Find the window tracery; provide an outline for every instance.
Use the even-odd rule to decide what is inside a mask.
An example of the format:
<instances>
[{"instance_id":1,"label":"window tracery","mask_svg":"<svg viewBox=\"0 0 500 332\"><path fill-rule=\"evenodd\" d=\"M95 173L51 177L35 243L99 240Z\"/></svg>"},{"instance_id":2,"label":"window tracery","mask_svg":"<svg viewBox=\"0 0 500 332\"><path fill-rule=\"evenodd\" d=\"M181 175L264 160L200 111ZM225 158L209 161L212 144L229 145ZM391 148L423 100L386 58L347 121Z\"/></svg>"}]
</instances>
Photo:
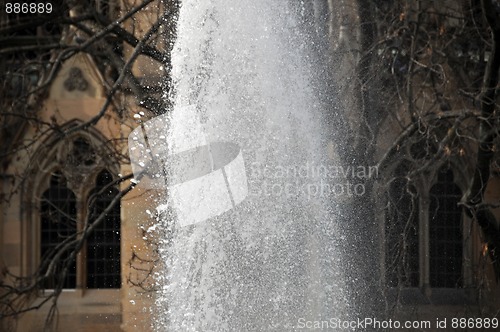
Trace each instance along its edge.
<instances>
[{"instance_id":1,"label":"window tracery","mask_svg":"<svg viewBox=\"0 0 500 332\"><path fill-rule=\"evenodd\" d=\"M63 288L120 288L121 281L120 272L120 204L110 205L118 191L112 172L113 166L103 153L94 149L93 138L85 136L76 136L55 149L57 156L53 160L50 176L39 199L39 261L51 260L54 256L55 249L67 244L69 249L88 227L92 227L92 231L86 240L79 258L70 263L70 267L66 272ZM46 283L46 288L53 288L61 281L53 278ZM60 258L56 268L60 271L63 261L70 258L67 254Z\"/></svg>"}]
</instances>

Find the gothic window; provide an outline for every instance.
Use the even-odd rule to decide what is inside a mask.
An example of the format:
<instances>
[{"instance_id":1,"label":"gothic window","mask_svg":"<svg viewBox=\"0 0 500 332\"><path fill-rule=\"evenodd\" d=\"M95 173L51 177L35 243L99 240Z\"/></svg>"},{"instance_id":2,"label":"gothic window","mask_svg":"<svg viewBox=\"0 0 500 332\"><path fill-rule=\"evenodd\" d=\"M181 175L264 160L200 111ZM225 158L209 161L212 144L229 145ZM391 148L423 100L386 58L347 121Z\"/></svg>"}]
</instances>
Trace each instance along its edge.
<instances>
[{"instance_id":1,"label":"gothic window","mask_svg":"<svg viewBox=\"0 0 500 332\"><path fill-rule=\"evenodd\" d=\"M59 172L54 172L51 177L49 188L42 194L41 211L41 257L49 259L54 256L54 248L66 241L70 241L77 231L77 218L76 199L75 195L66 185L66 178ZM73 259L67 272L63 284L63 288L74 288L76 285L76 260ZM60 271L64 260L69 259L68 255L61 257L56 267L56 271ZM58 283L58 279L52 279L47 281L45 287L52 288ZM59 275L59 272L54 275Z\"/></svg>"},{"instance_id":2,"label":"gothic window","mask_svg":"<svg viewBox=\"0 0 500 332\"><path fill-rule=\"evenodd\" d=\"M70 245L67 252L71 252L72 241L78 240L84 230L88 227L93 228L85 242L78 259L73 258L65 275L64 281L59 280L61 273L56 273L54 278L46 282L45 288L50 289L60 285L64 288L120 288L121 281L120 272L120 206L118 202L110 206L118 192L117 187L111 172L105 166L104 157L97 154L89 140L83 137L74 138L69 144L64 144L65 152L58 170L52 172L48 188L42 194L40 206L40 260L45 261L50 261L61 246L66 244ZM56 272L61 272L65 261L70 258L68 253L59 258L59 263L56 267Z\"/></svg>"},{"instance_id":3,"label":"gothic window","mask_svg":"<svg viewBox=\"0 0 500 332\"><path fill-rule=\"evenodd\" d=\"M460 188L455 184L452 170L448 168L440 169L434 178L420 178L411 182L406 176L411 170L408 163L402 163L396 169L387 193L388 199L385 215L385 239L386 243L385 258L385 276L387 287L416 287L429 286L433 288L464 288L462 265L464 252L464 246L462 226L462 213L458 204L462 195Z\"/></svg>"},{"instance_id":4,"label":"gothic window","mask_svg":"<svg viewBox=\"0 0 500 332\"><path fill-rule=\"evenodd\" d=\"M104 219L99 223L90 236L87 241L87 288L120 288L120 206L116 203L110 212L104 215ZM91 205L89 222L93 224L100 215L110 204L119 191L111 185L113 180L112 176L108 171L104 170L97 177L96 182L96 186L91 195Z\"/></svg>"},{"instance_id":5,"label":"gothic window","mask_svg":"<svg viewBox=\"0 0 500 332\"><path fill-rule=\"evenodd\" d=\"M461 191L454 182L453 177L453 172L448 169L440 170L437 183L431 189L431 196L430 211L429 215L430 221L429 233L430 237L430 283L431 287L457 288L462 286L462 258L463 244L461 224L461 210L457 204L461 198Z\"/></svg>"},{"instance_id":6,"label":"gothic window","mask_svg":"<svg viewBox=\"0 0 500 332\"><path fill-rule=\"evenodd\" d=\"M386 278L388 286L393 287L399 286L412 287L417 287L419 283L419 254L418 231L418 202L415 187L411 185L405 175L407 172L407 166L403 162L396 170L395 177L390 186L389 193L389 200L386 213Z\"/></svg>"}]
</instances>

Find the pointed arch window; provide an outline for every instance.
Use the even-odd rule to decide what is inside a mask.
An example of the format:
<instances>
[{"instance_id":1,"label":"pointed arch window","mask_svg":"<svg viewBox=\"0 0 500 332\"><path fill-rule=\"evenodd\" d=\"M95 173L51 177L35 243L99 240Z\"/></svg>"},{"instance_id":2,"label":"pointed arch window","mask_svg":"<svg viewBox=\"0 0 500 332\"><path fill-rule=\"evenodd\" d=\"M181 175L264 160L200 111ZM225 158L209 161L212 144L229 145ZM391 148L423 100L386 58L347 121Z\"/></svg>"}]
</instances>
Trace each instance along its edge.
<instances>
[{"instance_id":1,"label":"pointed arch window","mask_svg":"<svg viewBox=\"0 0 500 332\"><path fill-rule=\"evenodd\" d=\"M58 246L65 245L71 246L69 243L77 231L77 218L76 195L66 186L66 179L60 171L56 171L51 175L49 187L42 195L41 208L41 256L49 261L54 257L54 251ZM69 265L69 269L64 273L66 276L62 284L64 288L74 288L76 285L76 260L74 257ZM55 268L57 273L63 268L63 262L71 258L66 254L59 258ZM45 284L45 288L54 288L56 284L60 284L58 279L50 279ZM61 274L55 273L56 277ZM48 266L43 267L46 270Z\"/></svg>"},{"instance_id":2,"label":"pointed arch window","mask_svg":"<svg viewBox=\"0 0 500 332\"><path fill-rule=\"evenodd\" d=\"M109 169L109 160L106 160L102 153L97 153L88 137L76 137L68 144L63 145L64 153L58 168L51 173L48 188L42 193L40 201L40 259L46 272L51 261L57 261L54 277L45 283L45 288L50 289L61 286L66 289L77 288L120 288L121 283L120 248L120 203L111 204L118 193L118 189L111 171ZM92 228L78 256L71 257L69 253L74 249L87 227ZM66 253L54 260L56 253L66 245ZM65 274L64 281L59 279ZM63 266L70 267L63 270Z\"/></svg>"},{"instance_id":3,"label":"pointed arch window","mask_svg":"<svg viewBox=\"0 0 500 332\"><path fill-rule=\"evenodd\" d=\"M410 287L417 287L419 284L419 230L418 218L419 220L417 193L415 188L405 176L408 172L408 164L402 163L397 168L395 172L395 177L390 186L388 195L389 199L386 214L385 232L386 236L386 279L388 286L393 287L399 286Z\"/></svg>"},{"instance_id":4,"label":"pointed arch window","mask_svg":"<svg viewBox=\"0 0 500 332\"><path fill-rule=\"evenodd\" d=\"M429 216L430 256L430 283L431 287L455 288L461 288L463 283L462 272L462 261L463 249L462 226L461 227L462 215L461 210L458 204L462 195L460 188L454 183L453 172L449 169L441 169L439 173L437 183L431 188L430 195L431 199Z\"/></svg>"},{"instance_id":5,"label":"pointed arch window","mask_svg":"<svg viewBox=\"0 0 500 332\"><path fill-rule=\"evenodd\" d=\"M120 288L120 206L117 204L111 206L113 198L118 194L118 190L112 185L113 177L107 170L103 170L98 175L96 179L96 186L91 194L90 199L91 203L89 223L99 222L87 241L87 288ZM112 207L109 211L103 214L108 207ZM103 218L102 220L97 220L102 214Z\"/></svg>"},{"instance_id":6,"label":"pointed arch window","mask_svg":"<svg viewBox=\"0 0 500 332\"><path fill-rule=\"evenodd\" d=\"M411 170L409 163L402 163L396 169L387 194L389 198L385 214L385 239L386 243L385 258L385 279L388 287L398 287L407 288L426 287L448 289L463 288L465 284L463 267L465 245L462 226L462 211L458 204L462 195L461 190L455 182L453 170L448 167L441 168L433 178L420 178L411 182L405 177ZM432 180L432 187L425 181Z\"/></svg>"}]
</instances>

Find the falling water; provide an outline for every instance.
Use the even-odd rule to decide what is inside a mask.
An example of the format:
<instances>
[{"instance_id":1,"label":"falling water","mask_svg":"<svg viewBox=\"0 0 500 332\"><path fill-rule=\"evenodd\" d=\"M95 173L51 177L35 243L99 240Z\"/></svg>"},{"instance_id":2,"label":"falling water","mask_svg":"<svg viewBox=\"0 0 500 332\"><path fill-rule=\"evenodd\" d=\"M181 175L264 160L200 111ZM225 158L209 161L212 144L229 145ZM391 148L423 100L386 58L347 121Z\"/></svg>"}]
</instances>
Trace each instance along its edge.
<instances>
[{"instance_id":1,"label":"falling water","mask_svg":"<svg viewBox=\"0 0 500 332\"><path fill-rule=\"evenodd\" d=\"M165 265L156 302L154 328L159 331L281 331L297 329L300 319L319 320L342 316L349 306L342 273L340 242L343 238L333 215L337 204L326 192L327 178L321 168L335 162L326 153L325 113L319 96L321 89L317 83L314 57L311 51L314 40L307 30L305 6L298 1L240 0L184 0L180 9L177 38L172 55L174 93L170 97L174 107L168 118L163 141L170 186L160 207L161 224L165 232L160 246ZM225 171L202 184L192 181L214 173L217 169ZM223 167L232 163L234 168Z\"/></svg>"}]
</instances>

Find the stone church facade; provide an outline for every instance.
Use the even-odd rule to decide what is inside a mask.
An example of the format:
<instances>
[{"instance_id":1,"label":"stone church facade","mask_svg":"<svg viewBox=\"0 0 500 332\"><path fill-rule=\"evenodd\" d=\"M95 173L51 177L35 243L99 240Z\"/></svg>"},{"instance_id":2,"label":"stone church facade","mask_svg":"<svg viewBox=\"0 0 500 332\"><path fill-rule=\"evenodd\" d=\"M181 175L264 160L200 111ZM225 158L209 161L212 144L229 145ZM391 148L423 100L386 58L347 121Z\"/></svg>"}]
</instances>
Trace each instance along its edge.
<instances>
[{"instance_id":1,"label":"stone church facade","mask_svg":"<svg viewBox=\"0 0 500 332\"><path fill-rule=\"evenodd\" d=\"M105 104L110 86L92 56L81 52L62 62L42 100L29 100L36 112L36 122L25 121L13 127L13 139L21 145L26 142L25 148L13 153L7 163L3 161L0 177L2 201L0 219L0 246L2 275L0 281L9 283L9 276L28 276L37 270L45 254L72 233L81 231L86 221L103 214L106 218L87 239L71 265L63 284L63 289L58 299L56 320L57 331L134 331L151 329L150 308L153 304L150 277L152 250L149 242L144 240L143 230L154 222L145 210L148 206L148 197L155 194L137 187L106 211L117 194L131 184L131 179L119 182L120 178L132 173L128 157L127 135L140 123L134 117L139 111L134 97L117 94L113 97L105 115L94 124L84 129L80 128L93 120ZM2 318L2 328L13 328L17 331L42 331L52 303L48 302L39 308L20 315L12 319ZM158 4L154 3L137 15L137 21L127 20L122 26L140 37L151 25L149 20L158 17ZM158 71L144 57L138 57L132 69L134 76L154 81L158 79ZM140 2L113 3L106 1L94 1L95 5L110 14L112 7L115 16ZM56 280L49 280L28 305L37 306L53 291ZM35 31L28 38L44 38L43 32ZM1 27L8 27L8 19L2 16ZM124 56L129 56L133 50L125 47L123 51ZM73 38L70 31L63 34L62 38ZM44 130L44 124L49 124L50 130ZM12 88L7 82L4 89ZM70 44L76 41L64 40ZM68 133L61 137L61 131Z\"/></svg>"},{"instance_id":2,"label":"stone church facade","mask_svg":"<svg viewBox=\"0 0 500 332\"><path fill-rule=\"evenodd\" d=\"M54 131L40 133L40 128L26 123L15 140L34 141L29 147L18 152L1 170L0 181L3 197L14 194L1 202L0 227L1 268L14 275L28 275L34 272L44 254L64 232L77 231L87 217L102 212L119 190L126 188L130 180L112 185L119 177L132 173L126 157L128 135L139 123L134 115L139 111L132 96L117 96L112 108L116 109L85 130L72 130L93 119L104 104L109 87L91 56L81 53L65 61L52 82L46 98L35 102L40 104L37 115L42 123L52 123L62 130L69 130L70 134L62 138ZM459 159L444 163L433 172L423 175L413 183L414 192L404 191L405 179L394 180L389 187L375 188L394 202L392 210L379 206L382 212L378 216L383 253L380 258L382 288L390 303L398 303L391 311L396 319L472 317L479 314L498 315L500 289L483 253L483 245L478 227L465 216L457 205L466 188L472 171ZM107 212L105 226L98 228L79 253L67 278L58 303L58 327L60 331L146 331L151 329L151 308L154 302L150 272L155 250L143 232L155 222L145 210L153 209L157 193L138 186L121 199L120 205ZM357 30L338 21L334 16L326 25L335 52L347 44L359 43ZM390 243L397 242L401 230L387 227L400 221L410 230L404 265L389 269L391 258L399 254L391 250ZM21 315L16 324L18 331L40 331L49 310L49 302L39 309ZM381 157L400 132L390 130L396 125L387 119L378 141L376 154ZM488 184L487 192L488 200L494 203L500 200L500 172L496 171ZM341 1L345 22L358 22L357 1ZM359 59L355 52L345 51L340 74L347 77ZM138 60L132 71L142 77L157 76L157 70L145 60ZM406 168L405 159L417 158L409 150L387 173L393 176ZM56 218L75 221L71 229L62 228L49 222L60 211L65 212ZM332 1L317 1L316 13L338 6ZM148 20L127 23L131 29L147 30ZM357 107L355 100L345 100L345 107ZM436 221L447 219L456 223L441 224ZM21 182L13 180L27 173ZM500 220L500 211L496 208L496 217ZM50 283L43 292L51 292ZM143 17L158 14L145 12ZM402 215L399 211L414 212ZM411 198L412 194L418 197L416 201Z\"/></svg>"}]
</instances>

